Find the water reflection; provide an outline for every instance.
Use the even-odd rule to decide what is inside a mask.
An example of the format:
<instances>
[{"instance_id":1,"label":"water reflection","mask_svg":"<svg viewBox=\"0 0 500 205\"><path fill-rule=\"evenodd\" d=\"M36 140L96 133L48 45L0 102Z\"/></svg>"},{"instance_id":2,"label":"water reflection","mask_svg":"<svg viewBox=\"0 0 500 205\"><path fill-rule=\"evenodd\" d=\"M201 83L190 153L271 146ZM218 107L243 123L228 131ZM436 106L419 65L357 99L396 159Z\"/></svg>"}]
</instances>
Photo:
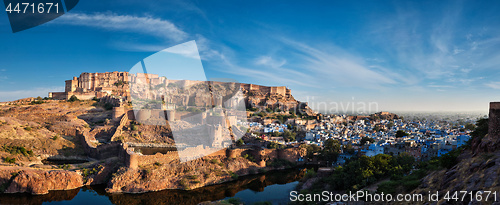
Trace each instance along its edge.
<instances>
[{"instance_id":1,"label":"water reflection","mask_svg":"<svg viewBox=\"0 0 500 205\"><path fill-rule=\"evenodd\" d=\"M244 197L244 190L250 193L259 192L264 192L259 194L260 201L272 201L275 199L277 192L282 191L284 196L288 196L288 190L297 183L292 183L303 177L305 171L301 169L290 169L288 170L270 172L265 174L241 177L236 181L215 185L205 187L187 191L185 190L168 190L139 194L106 194L104 186L100 186L84 187L79 189L64 191L52 191L48 194L39 196L34 196L26 194L6 194L0 195L0 204L28 204L32 205L43 204L84 204L88 205L91 201L93 205L102 204L133 205L143 204L148 205L171 204L196 204L206 201L214 201L236 196L237 192L242 192L240 195ZM288 184L291 186L277 186L273 188L274 191L268 193L268 188L264 193L265 188L277 184L281 185Z\"/></svg>"}]
</instances>

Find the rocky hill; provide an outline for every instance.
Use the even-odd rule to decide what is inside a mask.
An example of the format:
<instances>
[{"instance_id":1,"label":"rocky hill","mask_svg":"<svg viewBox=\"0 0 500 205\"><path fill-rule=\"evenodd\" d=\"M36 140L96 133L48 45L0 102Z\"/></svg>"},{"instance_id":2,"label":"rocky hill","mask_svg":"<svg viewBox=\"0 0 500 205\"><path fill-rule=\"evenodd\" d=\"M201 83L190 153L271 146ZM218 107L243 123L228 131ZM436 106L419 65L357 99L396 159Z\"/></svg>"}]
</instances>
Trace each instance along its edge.
<instances>
[{"instance_id":1,"label":"rocky hill","mask_svg":"<svg viewBox=\"0 0 500 205\"><path fill-rule=\"evenodd\" d=\"M256 162L239 155L235 157L204 158L183 164L177 160L171 163L153 161L148 164L141 163L140 167L131 167L121 149L123 145L144 146L145 142L149 144L174 145L171 127L167 125L147 125L128 118L129 111L117 117L112 102L118 98L104 97L100 99L88 99L58 100L35 98L29 98L0 104L0 193L20 193L45 194L51 190L67 190L91 184L108 184L108 192L127 192L132 193L170 189L190 189L232 180L240 176L281 168L280 166L267 167L266 163ZM181 97L177 98L162 98L168 103L180 103L177 113L181 114L190 108L199 107L200 112L211 106L202 103L213 102L204 100L207 96L197 94L209 91L207 95L227 97L236 92L242 92L246 102L254 103L246 107L256 109L260 112L270 109L281 109L281 112L290 111L303 112L302 116L314 115L307 105L296 100L291 94L290 90L284 87L271 87L248 84L221 83L211 82L206 86L192 84L180 90L181 82L177 82L169 89ZM143 156L139 148L140 155L146 158L165 159L171 154L159 153ZM118 101L125 109L132 110L130 103ZM78 95L78 89L70 92ZM187 109L183 112L180 108ZM220 103L221 99L216 99Z\"/></svg>"}]
</instances>

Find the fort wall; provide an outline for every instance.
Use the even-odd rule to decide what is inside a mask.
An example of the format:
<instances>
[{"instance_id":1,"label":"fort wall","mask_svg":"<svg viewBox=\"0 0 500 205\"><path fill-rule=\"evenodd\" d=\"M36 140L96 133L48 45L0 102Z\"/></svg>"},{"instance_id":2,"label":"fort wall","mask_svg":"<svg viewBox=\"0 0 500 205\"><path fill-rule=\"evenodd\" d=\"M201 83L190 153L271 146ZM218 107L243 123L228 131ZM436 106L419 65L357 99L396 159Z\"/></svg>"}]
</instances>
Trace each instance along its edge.
<instances>
[{"instance_id":1,"label":"fort wall","mask_svg":"<svg viewBox=\"0 0 500 205\"><path fill-rule=\"evenodd\" d=\"M95 146L94 143L95 139L92 139L89 134L87 130L83 131L81 130L77 130L77 137L79 137L83 147L85 153L92 158L97 159L104 159L114 157L123 157L122 150L123 150L123 146L121 142L113 142L106 144Z\"/></svg>"},{"instance_id":2,"label":"fort wall","mask_svg":"<svg viewBox=\"0 0 500 205\"><path fill-rule=\"evenodd\" d=\"M151 165L155 163L167 164L173 161L178 160L179 160L178 152L176 151L170 151L165 154L159 153L158 153L154 155L142 155L135 153L133 154L138 156L136 156L137 164L138 166Z\"/></svg>"},{"instance_id":3,"label":"fort wall","mask_svg":"<svg viewBox=\"0 0 500 205\"><path fill-rule=\"evenodd\" d=\"M275 159L281 159L296 163L300 157L300 153L299 148L275 149L267 149L245 148L237 148L233 149L227 148L229 149L222 149L205 156L210 157L237 158L243 157L248 154L254 158L255 162L259 163L261 166L265 166L265 161L271 161ZM165 153L167 154L158 153L154 155L144 155L137 153L135 153L133 148L126 148L125 155L123 159L128 168L136 168L139 166L149 165L153 164L157 162L163 164L170 163L179 160L179 156L177 151L172 151Z\"/></svg>"},{"instance_id":4,"label":"fort wall","mask_svg":"<svg viewBox=\"0 0 500 205\"><path fill-rule=\"evenodd\" d=\"M496 138L500 138L500 102L492 102L490 103L489 118L489 124L488 135L489 135Z\"/></svg>"}]
</instances>

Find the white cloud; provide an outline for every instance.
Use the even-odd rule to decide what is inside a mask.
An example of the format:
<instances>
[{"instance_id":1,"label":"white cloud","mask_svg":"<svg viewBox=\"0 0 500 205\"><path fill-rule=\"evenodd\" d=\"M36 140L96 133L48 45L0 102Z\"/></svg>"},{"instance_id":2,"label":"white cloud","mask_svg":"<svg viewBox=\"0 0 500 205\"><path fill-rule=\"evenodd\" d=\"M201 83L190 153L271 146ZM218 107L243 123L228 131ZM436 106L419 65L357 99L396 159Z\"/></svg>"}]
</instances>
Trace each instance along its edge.
<instances>
[{"instance_id":1,"label":"white cloud","mask_svg":"<svg viewBox=\"0 0 500 205\"><path fill-rule=\"evenodd\" d=\"M5 69L0 69L1 73L2 72L8 71Z\"/></svg>"},{"instance_id":2,"label":"white cloud","mask_svg":"<svg viewBox=\"0 0 500 205\"><path fill-rule=\"evenodd\" d=\"M188 35L171 22L167 20L147 16L143 17L127 15L121 15L113 13L96 13L92 14L78 13L68 13L53 21L53 23L67 25L84 26L100 28L117 31L134 32L147 34L158 37L178 41L186 39Z\"/></svg>"},{"instance_id":3,"label":"white cloud","mask_svg":"<svg viewBox=\"0 0 500 205\"><path fill-rule=\"evenodd\" d=\"M385 15L370 24L366 32L370 34L365 40L381 48L380 53L387 54L387 58L393 59L399 67L405 68L408 72L404 77L413 77L421 83L436 82L446 82L453 86L453 89L473 89L472 83L489 76L493 69L497 69L500 64L500 53L498 47L500 45L499 30L486 21L483 25L463 25L464 16L462 10L464 5L459 3L442 9L439 15L433 17L432 21L428 21L425 13L414 10L412 6L397 5L397 12L393 15ZM467 33L459 34L467 29ZM487 30L482 29L487 26Z\"/></svg>"},{"instance_id":4,"label":"white cloud","mask_svg":"<svg viewBox=\"0 0 500 205\"><path fill-rule=\"evenodd\" d=\"M28 90L20 90L4 91L0 91L0 102L11 101L29 97L36 97L40 96L43 97L47 97L49 92L60 92L64 91L64 87L48 87L44 88L42 87L38 87L40 88L35 88Z\"/></svg>"},{"instance_id":5,"label":"white cloud","mask_svg":"<svg viewBox=\"0 0 500 205\"><path fill-rule=\"evenodd\" d=\"M318 48L314 48L308 45L287 39L283 39L284 44L285 43L298 53L297 57L303 59L303 65L301 65L313 74L316 78L315 82L327 86L335 86L334 84L352 87L358 87L372 89L379 89L384 87L384 85L398 83L395 79L398 75L393 71L389 72L381 67L376 67L379 69L374 69L365 64L364 58L353 55L341 48L334 46Z\"/></svg>"},{"instance_id":6,"label":"white cloud","mask_svg":"<svg viewBox=\"0 0 500 205\"><path fill-rule=\"evenodd\" d=\"M454 88L454 86L446 85L438 85L430 84L432 85L428 85L428 87L435 88Z\"/></svg>"},{"instance_id":7,"label":"white cloud","mask_svg":"<svg viewBox=\"0 0 500 205\"><path fill-rule=\"evenodd\" d=\"M230 59L223 57L221 61L223 69L216 69L221 72L252 78L252 83L260 82L259 81L267 83L266 85L276 85L285 86L296 85L308 87L314 87L316 86L310 83L312 79L311 77L305 74L283 68L274 68L262 70L255 68L247 68L236 65L232 63Z\"/></svg>"},{"instance_id":8,"label":"white cloud","mask_svg":"<svg viewBox=\"0 0 500 205\"><path fill-rule=\"evenodd\" d=\"M488 87L495 89L500 89L500 82L492 82L484 84Z\"/></svg>"},{"instance_id":9,"label":"white cloud","mask_svg":"<svg viewBox=\"0 0 500 205\"><path fill-rule=\"evenodd\" d=\"M286 64L287 61L283 59L284 60L277 60L273 58L270 56L261 56L255 60L255 64L258 65L262 65L274 68L278 68L281 67Z\"/></svg>"}]
</instances>

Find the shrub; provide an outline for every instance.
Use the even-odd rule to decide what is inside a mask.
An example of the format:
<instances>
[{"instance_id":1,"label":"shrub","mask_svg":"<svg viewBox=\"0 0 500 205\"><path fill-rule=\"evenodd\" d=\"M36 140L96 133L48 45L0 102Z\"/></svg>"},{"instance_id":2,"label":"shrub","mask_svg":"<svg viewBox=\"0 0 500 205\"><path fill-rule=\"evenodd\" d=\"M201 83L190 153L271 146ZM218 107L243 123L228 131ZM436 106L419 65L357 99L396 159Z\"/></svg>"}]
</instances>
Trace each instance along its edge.
<instances>
[{"instance_id":1,"label":"shrub","mask_svg":"<svg viewBox=\"0 0 500 205\"><path fill-rule=\"evenodd\" d=\"M270 142L272 143L269 143L267 147L269 148L267 149L283 149L285 146L281 144L274 142Z\"/></svg>"},{"instance_id":2,"label":"shrub","mask_svg":"<svg viewBox=\"0 0 500 205\"><path fill-rule=\"evenodd\" d=\"M22 154L27 157L33 155L33 151L32 150L28 150L25 148L21 146L9 146L5 145L2 147L4 151L9 153L13 155L18 154Z\"/></svg>"},{"instance_id":3,"label":"shrub","mask_svg":"<svg viewBox=\"0 0 500 205\"><path fill-rule=\"evenodd\" d=\"M246 154L242 157L248 160L253 162L254 160L253 156Z\"/></svg>"},{"instance_id":4,"label":"shrub","mask_svg":"<svg viewBox=\"0 0 500 205\"><path fill-rule=\"evenodd\" d=\"M236 141L236 145L239 146L240 146L244 145L244 141L240 138L240 139Z\"/></svg>"},{"instance_id":5,"label":"shrub","mask_svg":"<svg viewBox=\"0 0 500 205\"><path fill-rule=\"evenodd\" d=\"M58 136L56 135L52 137L52 140L57 140L58 138Z\"/></svg>"},{"instance_id":6,"label":"shrub","mask_svg":"<svg viewBox=\"0 0 500 205\"><path fill-rule=\"evenodd\" d=\"M441 156L439 160L441 166L446 168L449 169L456 165L458 162L457 157L461 154L462 148L461 150L460 148L449 152L448 153Z\"/></svg>"},{"instance_id":7,"label":"shrub","mask_svg":"<svg viewBox=\"0 0 500 205\"><path fill-rule=\"evenodd\" d=\"M44 101L40 100L34 100L36 101L31 101L30 104L31 105L41 104L46 103Z\"/></svg>"},{"instance_id":8,"label":"shrub","mask_svg":"<svg viewBox=\"0 0 500 205\"><path fill-rule=\"evenodd\" d=\"M185 189L189 188L189 185L186 179L182 179L179 181L179 185L183 187Z\"/></svg>"},{"instance_id":9,"label":"shrub","mask_svg":"<svg viewBox=\"0 0 500 205\"><path fill-rule=\"evenodd\" d=\"M133 131L137 131L138 129L138 128L135 124L131 124L131 128Z\"/></svg>"},{"instance_id":10,"label":"shrub","mask_svg":"<svg viewBox=\"0 0 500 205\"><path fill-rule=\"evenodd\" d=\"M247 111L252 111L253 112L259 110L257 108L253 107L252 108L248 108Z\"/></svg>"},{"instance_id":11,"label":"shrub","mask_svg":"<svg viewBox=\"0 0 500 205\"><path fill-rule=\"evenodd\" d=\"M15 158L5 157L4 160L4 162L12 164L15 164L16 163L16 159Z\"/></svg>"},{"instance_id":12,"label":"shrub","mask_svg":"<svg viewBox=\"0 0 500 205\"><path fill-rule=\"evenodd\" d=\"M406 191L408 191L408 192L413 190L417 188L421 183L422 182L418 179L419 180L404 181L403 184L402 184Z\"/></svg>"},{"instance_id":13,"label":"shrub","mask_svg":"<svg viewBox=\"0 0 500 205\"><path fill-rule=\"evenodd\" d=\"M382 192L386 194L395 194L396 190L396 186L397 188L399 185L399 183L395 181L385 181L387 182L382 182L378 187L377 192Z\"/></svg>"},{"instance_id":14,"label":"shrub","mask_svg":"<svg viewBox=\"0 0 500 205\"><path fill-rule=\"evenodd\" d=\"M70 166L69 164L65 164L63 165L59 165L58 168L62 169L67 170L71 167Z\"/></svg>"},{"instance_id":15,"label":"shrub","mask_svg":"<svg viewBox=\"0 0 500 205\"><path fill-rule=\"evenodd\" d=\"M32 129L32 128L28 126L24 128L26 131L31 131Z\"/></svg>"},{"instance_id":16,"label":"shrub","mask_svg":"<svg viewBox=\"0 0 500 205\"><path fill-rule=\"evenodd\" d=\"M231 171L230 175L233 180L234 180L238 179L239 175L235 173L232 173Z\"/></svg>"},{"instance_id":17,"label":"shrub","mask_svg":"<svg viewBox=\"0 0 500 205\"><path fill-rule=\"evenodd\" d=\"M312 178L316 176L316 171L315 173L314 169L308 169L305 174L304 176L304 180L305 178L306 180Z\"/></svg>"},{"instance_id":18,"label":"shrub","mask_svg":"<svg viewBox=\"0 0 500 205\"><path fill-rule=\"evenodd\" d=\"M159 162L155 162L154 165L155 166L161 166L163 165Z\"/></svg>"},{"instance_id":19,"label":"shrub","mask_svg":"<svg viewBox=\"0 0 500 205\"><path fill-rule=\"evenodd\" d=\"M90 169L86 168L83 168L81 171L83 176L86 178L87 178L92 175L98 172L99 171L95 168ZM101 169L104 167L100 166L97 168ZM69 164L68 167L66 168L69 168Z\"/></svg>"},{"instance_id":20,"label":"shrub","mask_svg":"<svg viewBox=\"0 0 500 205\"><path fill-rule=\"evenodd\" d=\"M236 205L243 204L243 202L238 198L230 198L232 199L228 199L227 202L231 204Z\"/></svg>"},{"instance_id":21,"label":"shrub","mask_svg":"<svg viewBox=\"0 0 500 205\"><path fill-rule=\"evenodd\" d=\"M72 102L79 101L79 99L74 95L72 95L68 100L68 102Z\"/></svg>"},{"instance_id":22,"label":"shrub","mask_svg":"<svg viewBox=\"0 0 500 205\"><path fill-rule=\"evenodd\" d=\"M112 105L114 104L109 103L105 103L103 107L106 109L104 110L112 110L114 106Z\"/></svg>"}]
</instances>

